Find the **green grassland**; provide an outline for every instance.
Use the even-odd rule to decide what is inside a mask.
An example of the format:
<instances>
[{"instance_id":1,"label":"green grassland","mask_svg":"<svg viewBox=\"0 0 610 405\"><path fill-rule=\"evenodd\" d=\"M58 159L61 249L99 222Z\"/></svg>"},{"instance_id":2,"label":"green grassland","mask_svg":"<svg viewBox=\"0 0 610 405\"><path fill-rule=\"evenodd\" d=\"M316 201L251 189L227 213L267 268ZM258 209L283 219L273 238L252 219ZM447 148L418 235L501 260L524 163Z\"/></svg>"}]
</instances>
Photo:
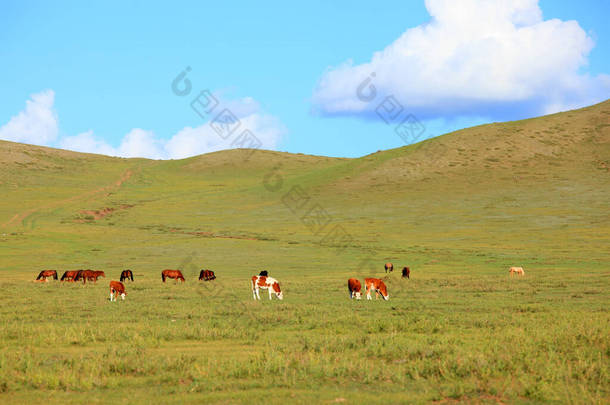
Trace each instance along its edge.
<instances>
[{"instance_id":1,"label":"green grassland","mask_svg":"<svg viewBox=\"0 0 610 405\"><path fill-rule=\"evenodd\" d=\"M610 197L610 101L583 109L522 121L473 127L416 144L350 160L266 151L231 150L175 161L109 158L0 141L0 402L103 403L417 403L421 402L518 403L607 403L610 399ZM346 285L347 277L386 276L390 301L349 301ZM108 277L95 284L32 283L40 269L103 269ZM286 299L253 301L248 279L264 268L280 281ZM107 282L128 267L134 271L135 283L127 283L127 300L109 303ZM160 270L182 268L187 283L161 283ZM397 271L387 277L383 269L385 261L412 268L412 279L403 281ZM209 283L196 281L201 268L214 269L219 279ZM508 266L524 266L525 278L509 278ZM311 210L323 213L311 223Z\"/></svg>"}]
</instances>

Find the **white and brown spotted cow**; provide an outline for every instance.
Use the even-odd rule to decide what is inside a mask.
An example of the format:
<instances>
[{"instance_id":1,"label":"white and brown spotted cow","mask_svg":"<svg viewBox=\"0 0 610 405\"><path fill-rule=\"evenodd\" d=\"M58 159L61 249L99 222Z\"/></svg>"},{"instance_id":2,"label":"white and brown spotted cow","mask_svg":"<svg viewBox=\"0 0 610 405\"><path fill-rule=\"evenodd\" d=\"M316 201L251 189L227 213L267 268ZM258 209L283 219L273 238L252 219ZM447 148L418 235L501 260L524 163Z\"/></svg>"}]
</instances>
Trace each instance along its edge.
<instances>
[{"instance_id":1,"label":"white and brown spotted cow","mask_svg":"<svg viewBox=\"0 0 610 405\"><path fill-rule=\"evenodd\" d=\"M387 291L387 288L385 284L381 279L373 278L365 278L366 294L367 300L372 300L371 292L375 292L376 298L377 299L379 294L381 294L384 300L389 300L389 295Z\"/></svg>"},{"instance_id":2,"label":"white and brown spotted cow","mask_svg":"<svg viewBox=\"0 0 610 405\"><path fill-rule=\"evenodd\" d=\"M251 278L253 297L255 300L260 299L259 289L267 289L269 294L269 299L271 300L274 293L278 299L283 300L283 294L280 288L280 286L277 280L271 277L263 276L258 276L254 276Z\"/></svg>"},{"instance_id":3,"label":"white and brown spotted cow","mask_svg":"<svg viewBox=\"0 0 610 405\"><path fill-rule=\"evenodd\" d=\"M119 295L120 295L123 301L125 299L126 293L123 283L116 281L110 281L110 301L117 301L118 294Z\"/></svg>"}]
</instances>

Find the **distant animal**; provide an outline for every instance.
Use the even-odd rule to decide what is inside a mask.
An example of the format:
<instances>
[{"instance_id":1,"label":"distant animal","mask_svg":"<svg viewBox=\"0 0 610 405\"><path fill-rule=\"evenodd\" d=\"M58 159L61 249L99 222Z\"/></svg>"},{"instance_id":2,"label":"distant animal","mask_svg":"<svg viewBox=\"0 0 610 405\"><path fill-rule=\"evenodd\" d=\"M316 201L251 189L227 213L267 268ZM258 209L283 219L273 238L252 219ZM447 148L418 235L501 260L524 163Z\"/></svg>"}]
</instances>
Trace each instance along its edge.
<instances>
[{"instance_id":1,"label":"distant animal","mask_svg":"<svg viewBox=\"0 0 610 405\"><path fill-rule=\"evenodd\" d=\"M259 275L260 276L262 276L267 277L268 275L268 271L266 270L264 270L260 272Z\"/></svg>"},{"instance_id":2,"label":"distant animal","mask_svg":"<svg viewBox=\"0 0 610 405\"><path fill-rule=\"evenodd\" d=\"M350 299L356 298L358 300L362 299L361 298L361 284L359 280L355 278L352 278L348 279L348 288L350 296Z\"/></svg>"},{"instance_id":3,"label":"distant animal","mask_svg":"<svg viewBox=\"0 0 610 405\"><path fill-rule=\"evenodd\" d=\"M133 272L130 270L123 270L120 276L120 282L122 282L129 279L133 282L134 280L133 276Z\"/></svg>"},{"instance_id":4,"label":"distant animal","mask_svg":"<svg viewBox=\"0 0 610 405\"><path fill-rule=\"evenodd\" d=\"M200 271L199 280L210 281L216 279L216 277L213 271L209 270L203 270L203 269Z\"/></svg>"},{"instance_id":5,"label":"distant animal","mask_svg":"<svg viewBox=\"0 0 610 405\"><path fill-rule=\"evenodd\" d=\"M509 272L511 276L514 274L522 276L524 276L524 271L522 267L510 267L509 270Z\"/></svg>"},{"instance_id":6,"label":"distant animal","mask_svg":"<svg viewBox=\"0 0 610 405\"><path fill-rule=\"evenodd\" d=\"M41 271L36 279L37 280L42 280L47 281L48 276L49 277L53 277L54 280L58 280L58 276L56 271L54 270L45 270Z\"/></svg>"},{"instance_id":7,"label":"distant animal","mask_svg":"<svg viewBox=\"0 0 610 405\"><path fill-rule=\"evenodd\" d=\"M176 280L181 280L182 282L186 282L180 270L173 270L167 269L162 271L162 281L165 282L167 277Z\"/></svg>"},{"instance_id":8,"label":"distant animal","mask_svg":"<svg viewBox=\"0 0 610 405\"><path fill-rule=\"evenodd\" d=\"M117 296L120 295L122 299L123 300L124 300L126 295L125 287L122 282L114 281L110 281L110 301L117 301Z\"/></svg>"},{"instance_id":9,"label":"distant animal","mask_svg":"<svg viewBox=\"0 0 610 405\"><path fill-rule=\"evenodd\" d=\"M393 270L393 264L388 262L384 265L385 271L386 273L394 271Z\"/></svg>"},{"instance_id":10,"label":"distant animal","mask_svg":"<svg viewBox=\"0 0 610 405\"><path fill-rule=\"evenodd\" d=\"M91 281L96 282L99 277L105 277L105 273L103 271L83 270L79 270L74 280L74 281L78 281L82 280L85 285L86 281Z\"/></svg>"},{"instance_id":11,"label":"distant animal","mask_svg":"<svg viewBox=\"0 0 610 405\"><path fill-rule=\"evenodd\" d=\"M86 276L90 270L78 270L76 274L73 279L74 283L75 282L82 280L84 284L85 283L87 278Z\"/></svg>"},{"instance_id":12,"label":"distant animal","mask_svg":"<svg viewBox=\"0 0 610 405\"><path fill-rule=\"evenodd\" d=\"M259 289L267 289L269 294L269 299L272 300L272 294L276 295L278 299L283 300L283 293L277 280L271 277L263 276L253 276L251 279L251 283L253 295L254 300L260 299Z\"/></svg>"},{"instance_id":13,"label":"distant animal","mask_svg":"<svg viewBox=\"0 0 610 405\"><path fill-rule=\"evenodd\" d=\"M60 280L61 281L67 281L74 282L76 277L81 270L75 270L71 271L65 271Z\"/></svg>"},{"instance_id":14,"label":"distant animal","mask_svg":"<svg viewBox=\"0 0 610 405\"><path fill-rule=\"evenodd\" d=\"M381 279L373 278L365 278L366 294L367 300L372 300L371 293L373 290L376 295L376 300L379 294L381 294L384 300L389 300L389 295L387 291L387 288L385 284Z\"/></svg>"},{"instance_id":15,"label":"distant animal","mask_svg":"<svg viewBox=\"0 0 610 405\"><path fill-rule=\"evenodd\" d=\"M410 278L410 271L409 267L403 267L402 272L402 277L405 278Z\"/></svg>"}]
</instances>

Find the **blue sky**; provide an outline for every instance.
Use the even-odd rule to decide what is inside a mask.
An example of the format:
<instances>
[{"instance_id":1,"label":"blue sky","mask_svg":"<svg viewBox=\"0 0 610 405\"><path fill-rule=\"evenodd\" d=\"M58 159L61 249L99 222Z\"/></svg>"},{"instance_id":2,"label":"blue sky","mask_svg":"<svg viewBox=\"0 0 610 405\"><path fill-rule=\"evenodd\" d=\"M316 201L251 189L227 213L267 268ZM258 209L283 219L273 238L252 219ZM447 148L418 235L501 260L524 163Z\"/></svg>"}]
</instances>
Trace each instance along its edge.
<instances>
[{"instance_id":1,"label":"blue sky","mask_svg":"<svg viewBox=\"0 0 610 405\"><path fill-rule=\"evenodd\" d=\"M473 0L389 1L377 4L366 1L310 1L297 4L281 1L214 3L126 1L80 2L4 1L0 5L0 139L116 155L175 158L226 148L245 129L258 138L264 148L300 153L355 157L465 127L493 121L516 119L577 107L610 98L610 28L607 23L610 7L608 1L512 0L485 1ZM191 100L207 88L220 103L208 118L227 108L240 120L241 126L225 140L190 107ZM192 92L181 97L172 93L171 82L188 66ZM378 96L370 102L356 98L357 87L372 72L377 73L372 83ZM404 140L394 130L406 117L417 124ZM377 114L382 101L391 96L395 102L382 105L392 122L388 125Z\"/></svg>"}]
</instances>

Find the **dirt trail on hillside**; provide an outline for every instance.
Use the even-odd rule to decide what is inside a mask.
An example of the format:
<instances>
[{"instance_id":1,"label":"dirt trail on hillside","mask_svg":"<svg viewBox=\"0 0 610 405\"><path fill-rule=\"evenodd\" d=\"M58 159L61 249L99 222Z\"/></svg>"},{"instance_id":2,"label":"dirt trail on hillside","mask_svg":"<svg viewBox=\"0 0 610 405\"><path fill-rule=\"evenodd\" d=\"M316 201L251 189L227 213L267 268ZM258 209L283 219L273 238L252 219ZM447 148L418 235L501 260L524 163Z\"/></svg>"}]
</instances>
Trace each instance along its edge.
<instances>
[{"instance_id":1,"label":"dirt trail on hillside","mask_svg":"<svg viewBox=\"0 0 610 405\"><path fill-rule=\"evenodd\" d=\"M106 193L114 189L121 187L123 183L133 176L133 169L127 169L120 177L118 180L109 185L85 192L75 196L38 207L30 209L14 215L9 221L1 225L3 229L15 223L18 223L23 221L36 212L40 210L57 208L78 200L95 196L98 194Z\"/></svg>"}]
</instances>

